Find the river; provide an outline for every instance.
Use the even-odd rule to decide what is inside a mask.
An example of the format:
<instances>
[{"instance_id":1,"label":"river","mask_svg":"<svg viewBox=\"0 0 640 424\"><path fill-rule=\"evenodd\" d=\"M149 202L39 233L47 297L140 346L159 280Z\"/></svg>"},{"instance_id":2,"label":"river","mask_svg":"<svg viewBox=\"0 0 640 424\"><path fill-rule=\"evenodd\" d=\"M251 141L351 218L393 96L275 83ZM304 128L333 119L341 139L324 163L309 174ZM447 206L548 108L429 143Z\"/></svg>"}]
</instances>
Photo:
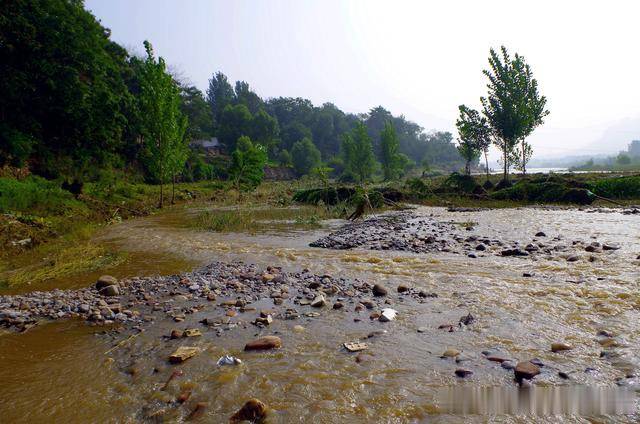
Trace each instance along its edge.
<instances>
[{"instance_id":1,"label":"river","mask_svg":"<svg viewBox=\"0 0 640 424\"><path fill-rule=\"evenodd\" d=\"M429 220L446 223L474 223L464 234L528 244L538 231L571 247L577 241L615 244L621 249L591 254L582 252L574 263L560 253L532 258L517 258L483 253L474 259L454 251L426 253L311 248L308 244L345 224L339 220L324 221L319 228L300 227L285 219L267 221L256 233L216 233L195 229L187 224L203 209L184 207L106 227L94 240L129 254L127 262L108 272L120 278L142 275L181 273L214 261L240 261L261 267L276 266L295 273L301 270L383 284L392 291L400 284L438 295L416 302L392 299L399 318L386 324L367 318L355 322L351 313L327 310L318 317L274 321L269 331L282 336L283 349L255 355L241 351L245 342L260 333L251 324L238 329L232 337L206 331L198 342L205 352L181 366L185 374L172 390L158 390L172 368L167 362L164 338L177 324L171 320L158 321L123 349L109 355L118 337L78 321L63 321L41 325L22 334L0 335L0 422L135 422L145 419L146 406L172 402L180 390L193 390L192 399L182 407L168 406L161 421L181 422L196 401L208 403L202 422L225 422L250 396L260 399L272 409L268 422L484 422L495 419L500 422L556 422L559 416L570 422L586 422L584 417L606 414L603 419L614 422L635 422L640 418L636 393L640 363L640 219L614 211L526 208L451 212L444 208L420 207L414 213ZM485 357L488 350L516 360L535 358L544 363L543 372L534 379L532 387L518 387L511 372ZM357 363L340 345L380 330L369 342L366 360ZM30 289L77 288L92 284L98 272L76 278L50 282ZM215 361L226 353L243 359L241 366L217 368ZM557 341L572 345L571 351L553 353L549 346ZM459 350L458 361L441 357L446 350ZM458 325L460 318L472 313L473 325ZM461 367L474 373L461 379L453 372ZM258 310L274 306L269 298L257 303ZM197 326L196 316L180 324ZM451 332L437 327L452 323ZM303 325L304 331L294 331L294 325ZM616 408L627 415L614 415Z\"/></svg>"}]
</instances>

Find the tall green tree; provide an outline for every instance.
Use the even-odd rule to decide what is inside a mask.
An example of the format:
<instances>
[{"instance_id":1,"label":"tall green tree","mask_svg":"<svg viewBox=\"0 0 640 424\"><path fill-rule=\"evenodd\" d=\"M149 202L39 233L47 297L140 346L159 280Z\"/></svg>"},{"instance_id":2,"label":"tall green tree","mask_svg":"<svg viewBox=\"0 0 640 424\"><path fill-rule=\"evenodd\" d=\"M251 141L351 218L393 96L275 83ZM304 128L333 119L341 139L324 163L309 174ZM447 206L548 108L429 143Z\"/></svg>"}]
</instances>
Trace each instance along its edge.
<instances>
[{"instance_id":1,"label":"tall green tree","mask_svg":"<svg viewBox=\"0 0 640 424\"><path fill-rule=\"evenodd\" d=\"M384 179L387 181L397 178L402 174L404 165L406 160L399 151L399 142L395 128L391 122L387 121L384 125L384 127L380 134L380 158Z\"/></svg>"},{"instance_id":2,"label":"tall green tree","mask_svg":"<svg viewBox=\"0 0 640 424\"><path fill-rule=\"evenodd\" d=\"M147 150L146 161L147 169L160 184L160 192L159 207L163 207L164 195L163 190L164 184L171 178L174 182L177 173L183 168L188 154L185 138L185 133L187 126L187 120L180 111L181 100L179 87L172 77L167 73L165 60L161 57L156 60L151 44L146 40L144 43L147 56L142 67L141 81L140 106L142 112L145 146Z\"/></svg>"},{"instance_id":3,"label":"tall green tree","mask_svg":"<svg viewBox=\"0 0 640 424\"><path fill-rule=\"evenodd\" d=\"M251 191L258 187L264 178L264 169L267 159L267 155L265 147L258 144L254 144L248 136L241 136L236 143L236 148L232 154L232 162L229 171L230 180L232 181L233 186L238 192L243 191Z\"/></svg>"},{"instance_id":4,"label":"tall green tree","mask_svg":"<svg viewBox=\"0 0 640 424\"><path fill-rule=\"evenodd\" d=\"M266 112L264 109L260 109L252 118L250 126L250 136L252 140L264 146L267 150L270 157L275 157L275 156L279 142L279 128L277 120Z\"/></svg>"},{"instance_id":5,"label":"tall green tree","mask_svg":"<svg viewBox=\"0 0 640 424\"><path fill-rule=\"evenodd\" d=\"M189 141L208 138L212 136L213 132L213 121L210 108L206 101L202 92L196 86L181 86L181 112L187 117L188 123L188 127L186 132L186 136Z\"/></svg>"},{"instance_id":6,"label":"tall green tree","mask_svg":"<svg viewBox=\"0 0 640 424\"><path fill-rule=\"evenodd\" d=\"M465 173L470 176L471 168L471 164L477 160L482 151L485 157L486 170L488 176L488 151L491 141L491 130L488 126L487 121L477 110L469 108L464 105L459 105L459 116L456 122L456 126L459 134L459 143L457 147L460 154L466 160Z\"/></svg>"},{"instance_id":7,"label":"tall green tree","mask_svg":"<svg viewBox=\"0 0 640 424\"><path fill-rule=\"evenodd\" d=\"M358 182L365 182L371 179L378 165L373 151L372 142L367 132L367 128L363 122L359 122L351 132L343 135L342 142L342 151L345 168L345 173L351 174Z\"/></svg>"},{"instance_id":8,"label":"tall green tree","mask_svg":"<svg viewBox=\"0 0 640 424\"><path fill-rule=\"evenodd\" d=\"M300 175L304 175L309 174L312 170L320 165L321 159L321 153L309 138L306 137L294 144L291 151L291 157L294 169Z\"/></svg>"},{"instance_id":9,"label":"tall green tree","mask_svg":"<svg viewBox=\"0 0 640 424\"><path fill-rule=\"evenodd\" d=\"M216 72L209 81L209 85L206 93L207 95L207 101L211 109L212 118L214 127L218 127L221 123L223 110L229 105L233 105L235 101L235 92L228 79L222 72Z\"/></svg>"},{"instance_id":10,"label":"tall green tree","mask_svg":"<svg viewBox=\"0 0 640 424\"><path fill-rule=\"evenodd\" d=\"M490 50L489 69L482 71L489 80L487 97L480 97L484 113L492 130L494 137L494 142L501 151L504 170L504 180L508 181L508 175L510 156L520 142L521 145L522 170L526 173L527 151L525 140L537 126L543 124L544 119L549 113L546 109L546 98L538 93L538 82L533 76L531 69L523 57L517 54L512 59L506 48L502 45L500 54L493 49Z\"/></svg>"},{"instance_id":11,"label":"tall green tree","mask_svg":"<svg viewBox=\"0 0 640 424\"><path fill-rule=\"evenodd\" d=\"M232 105L228 104L223 110L220 119L218 127L218 137L228 152L233 152L236 147L236 143L241 136L245 136L249 137L252 132L253 118L248 108L244 104Z\"/></svg>"},{"instance_id":12,"label":"tall green tree","mask_svg":"<svg viewBox=\"0 0 640 424\"><path fill-rule=\"evenodd\" d=\"M0 164L29 165L33 172L49 177L61 177L81 182L96 171L112 164L123 147L122 137L127 121L124 111L133 100L123 80L123 76L127 71L127 51L109 39L110 33L83 6L83 2L75 0L18 0L2 2L0 14Z\"/></svg>"}]
</instances>

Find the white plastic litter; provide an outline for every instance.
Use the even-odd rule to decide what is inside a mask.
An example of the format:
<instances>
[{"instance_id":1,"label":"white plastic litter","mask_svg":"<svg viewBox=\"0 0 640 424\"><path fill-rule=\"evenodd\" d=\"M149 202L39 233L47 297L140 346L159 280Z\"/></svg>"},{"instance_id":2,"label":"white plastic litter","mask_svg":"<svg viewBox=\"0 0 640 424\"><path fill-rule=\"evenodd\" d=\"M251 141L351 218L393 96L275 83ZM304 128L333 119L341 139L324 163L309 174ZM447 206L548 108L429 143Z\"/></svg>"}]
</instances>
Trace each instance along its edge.
<instances>
[{"instance_id":1,"label":"white plastic litter","mask_svg":"<svg viewBox=\"0 0 640 424\"><path fill-rule=\"evenodd\" d=\"M242 363L243 362L239 359L235 357L229 355L225 355L221 357L220 357L217 363L218 366L231 365L238 365Z\"/></svg>"},{"instance_id":2,"label":"white plastic litter","mask_svg":"<svg viewBox=\"0 0 640 424\"><path fill-rule=\"evenodd\" d=\"M381 314L379 318L379 321L384 322L388 322L394 320L396 316L397 312L397 311L391 308L387 308L383 309Z\"/></svg>"}]
</instances>

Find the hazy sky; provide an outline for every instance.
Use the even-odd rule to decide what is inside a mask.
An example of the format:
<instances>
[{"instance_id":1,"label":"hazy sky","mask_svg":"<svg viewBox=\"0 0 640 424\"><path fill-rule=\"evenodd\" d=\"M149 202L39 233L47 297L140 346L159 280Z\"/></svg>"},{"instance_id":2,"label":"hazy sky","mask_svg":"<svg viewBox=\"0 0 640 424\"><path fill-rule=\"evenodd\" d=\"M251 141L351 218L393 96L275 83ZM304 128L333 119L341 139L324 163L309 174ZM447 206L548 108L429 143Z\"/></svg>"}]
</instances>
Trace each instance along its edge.
<instances>
[{"instance_id":1,"label":"hazy sky","mask_svg":"<svg viewBox=\"0 0 640 424\"><path fill-rule=\"evenodd\" d=\"M479 97L486 92L482 69L486 68L489 48L503 45L525 56L534 71L551 112L545 125L530 137L537 157L618 150L633 138L640 138L640 1L433 1L351 1L343 0L237 1L86 0L86 5L112 32L112 38L126 47L141 50L143 39L151 41L157 53L182 72L185 77L204 91L212 73L220 70L232 80L246 80L262 98L281 96L305 97L317 104L330 101L347 112L362 112L381 104L395 114L402 114L428 129L453 130L459 103L479 108Z\"/></svg>"}]
</instances>

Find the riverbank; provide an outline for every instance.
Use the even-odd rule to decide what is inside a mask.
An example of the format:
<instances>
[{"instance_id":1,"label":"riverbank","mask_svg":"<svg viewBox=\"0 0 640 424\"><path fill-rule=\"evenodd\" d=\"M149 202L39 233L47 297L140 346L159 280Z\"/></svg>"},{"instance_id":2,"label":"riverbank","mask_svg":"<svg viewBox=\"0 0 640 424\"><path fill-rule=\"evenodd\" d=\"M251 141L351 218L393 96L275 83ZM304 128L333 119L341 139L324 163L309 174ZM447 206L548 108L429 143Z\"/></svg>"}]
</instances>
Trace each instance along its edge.
<instances>
[{"instance_id":1,"label":"riverbank","mask_svg":"<svg viewBox=\"0 0 640 424\"><path fill-rule=\"evenodd\" d=\"M257 205L288 205L296 184L271 183L262 185L256 192L237 194L219 182L208 182L177 184L174 204L167 203L163 210L158 208L159 186L143 184L127 184L120 182L109 188L88 184L84 193L76 197L54 183L35 177L29 177L22 180L0 178L0 278L0 287L11 287L68 277L78 274L109 269L127 260L126 254L95 243L93 239L97 231L105 227L128 219L146 216L175 208L201 204L224 206L239 204L246 206Z\"/></svg>"}]
</instances>

